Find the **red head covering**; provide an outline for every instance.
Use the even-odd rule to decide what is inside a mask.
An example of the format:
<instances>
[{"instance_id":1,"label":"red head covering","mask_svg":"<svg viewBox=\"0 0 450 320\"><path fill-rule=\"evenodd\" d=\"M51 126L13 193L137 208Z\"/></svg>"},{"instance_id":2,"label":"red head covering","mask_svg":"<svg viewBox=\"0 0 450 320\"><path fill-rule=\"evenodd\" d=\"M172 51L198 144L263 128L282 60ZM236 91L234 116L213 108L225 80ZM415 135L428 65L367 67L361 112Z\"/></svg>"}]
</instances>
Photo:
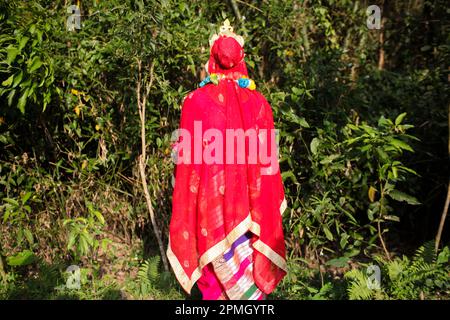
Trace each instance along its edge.
<instances>
[{"instance_id":1,"label":"red head covering","mask_svg":"<svg viewBox=\"0 0 450 320\"><path fill-rule=\"evenodd\" d=\"M222 73L227 75L234 73L238 78L240 74L241 75L248 76L248 74L244 59L245 54L243 49L239 43L232 37L220 36L214 43L211 49L210 54L210 58L208 64L208 73Z\"/></svg>"}]
</instances>

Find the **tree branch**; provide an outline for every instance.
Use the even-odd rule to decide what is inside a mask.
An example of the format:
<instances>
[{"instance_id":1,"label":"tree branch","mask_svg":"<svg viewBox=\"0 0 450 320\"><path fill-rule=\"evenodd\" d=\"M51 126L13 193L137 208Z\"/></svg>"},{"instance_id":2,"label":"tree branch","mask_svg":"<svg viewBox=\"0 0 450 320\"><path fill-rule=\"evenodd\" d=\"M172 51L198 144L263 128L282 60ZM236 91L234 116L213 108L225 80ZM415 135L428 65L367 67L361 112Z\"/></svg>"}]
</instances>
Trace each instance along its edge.
<instances>
[{"instance_id":1,"label":"tree branch","mask_svg":"<svg viewBox=\"0 0 450 320\"><path fill-rule=\"evenodd\" d=\"M145 85L145 90L143 94L141 94L142 88L142 61L138 59L138 80L136 86L137 101L140 120L141 132L141 154L138 159L139 170L140 174L142 187L144 192L144 196L146 200L147 207L155 236L156 236L160 251L161 257L165 271L169 271L169 266L165 252L160 230L156 222L155 216L146 178L146 165L147 161L146 154L146 132L145 128L146 116L146 104L154 79L154 62L151 63L149 73L149 77L148 81Z\"/></svg>"},{"instance_id":2,"label":"tree branch","mask_svg":"<svg viewBox=\"0 0 450 320\"><path fill-rule=\"evenodd\" d=\"M242 20L242 16L241 15L238 7L236 3L236 1L232 0L229 1L232 8L236 17L239 22Z\"/></svg>"},{"instance_id":3,"label":"tree branch","mask_svg":"<svg viewBox=\"0 0 450 320\"><path fill-rule=\"evenodd\" d=\"M435 241L435 248L436 252L438 251L441 238L445 222L449 207L450 203L450 180L448 185L447 192L447 196L442 214ZM450 104L448 107L448 153L450 159Z\"/></svg>"}]
</instances>

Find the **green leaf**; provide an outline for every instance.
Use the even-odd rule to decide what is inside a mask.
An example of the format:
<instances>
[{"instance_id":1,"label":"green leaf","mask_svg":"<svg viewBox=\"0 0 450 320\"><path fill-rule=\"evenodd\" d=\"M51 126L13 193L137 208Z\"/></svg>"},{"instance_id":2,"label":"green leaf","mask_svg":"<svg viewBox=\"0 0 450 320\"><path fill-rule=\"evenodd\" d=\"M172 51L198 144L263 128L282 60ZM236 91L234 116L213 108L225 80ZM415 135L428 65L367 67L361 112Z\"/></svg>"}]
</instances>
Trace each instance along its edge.
<instances>
[{"instance_id":1,"label":"green leaf","mask_svg":"<svg viewBox=\"0 0 450 320\"><path fill-rule=\"evenodd\" d=\"M20 41L19 43L19 47L18 50L21 51L25 46L29 39L29 37L25 36L23 36Z\"/></svg>"},{"instance_id":2,"label":"green leaf","mask_svg":"<svg viewBox=\"0 0 450 320\"><path fill-rule=\"evenodd\" d=\"M2 86L7 87L8 87L12 84L14 76L15 75L11 75L10 77L2 82Z\"/></svg>"},{"instance_id":3,"label":"green leaf","mask_svg":"<svg viewBox=\"0 0 450 320\"><path fill-rule=\"evenodd\" d=\"M346 267L348 264L348 257L344 256L344 257L335 258L330 260L326 262L326 265L338 268Z\"/></svg>"},{"instance_id":4,"label":"green leaf","mask_svg":"<svg viewBox=\"0 0 450 320\"><path fill-rule=\"evenodd\" d=\"M298 181L295 175L292 171L285 171L281 173L282 180L285 181L288 179L291 179L292 182L298 184Z\"/></svg>"},{"instance_id":5,"label":"green leaf","mask_svg":"<svg viewBox=\"0 0 450 320\"><path fill-rule=\"evenodd\" d=\"M14 95L15 97L16 90L14 89L10 91L7 98L8 106L11 106L13 101Z\"/></svg>"},{"instance_id":6,"label":"green leaf","mask_svg":"<svg viewBox=\"0 0 450 320\"><path fill-rule=\"evenodd\" d=\"M106 238L105 238L101 240L101 247L104 252L106 252L108 248L108 245L112 243L112 241L110 239Z\"/></svg>"},{"instance_id":7,"label":"green leaf","mask_svg":"<svg viewBox=\"0 0 450 320\"><path fill-rule=\"evenodd\" d=\"M383 116L381 116L378 121L378 125L379 127L391 125L392 123L393 122L389 119L387 119Z\"/></svg>"},{"instance_id":8,"label":"green leaf","mask_svg":"<svg viewBox=\"0 0 450 320\"><path fill-rule=\"evenodd\" d=\"M19 110L24 114L25 113L25 109L26 103L28 96L29 88L27 88L23 93L21 97L19 98L18 105Z\"/></svg>"},{"instance_id":9,"label":"green leaf","mask_svg":"<svg viewBox=\"0 0 450 320\"><path fill-rule=\"evenodd\" d=\"M103 216L100 212L101 211L95 210L94 210L93 214L94 212L94 214L97 218L100 223L103 224L105 223L105 220Z\"/></svg>"},{"instance_id":10,"label":"green leaf","mask_svg":"<svg viewBox=\"0 0 450 320\"><path fill-rule=\"evenodd\" d=\"M449 247L446 246L439 254L437 259L437 263L440 264L448 263L448 262L450 258L450 251Z\"/></svg>"},{"instance_id":11,"label":"green leaf","mask_svg":"<svg viewBox=\"0 0 450 320\"><path fill-rule=\"evenodd\" d=\"M310 125L309 124L304 117L298 117L298 122L300 125L301 126L305 128L310 128Z\"/></svg>"},{"instance_id":12,"label":"green leaf","mask_svg":"<svg viewBox=\"0 0 450 320\"><path fill-rule=\"evenodd\" d=\"M372 221L374 218L374 209L370 208L367 210L367 215L370 221Z\"/></svg>"},{"instance_id":13,"label":"green leaf","mask_svg":"<svg viewBox=\"0 0 450 320\"><path fill-rule=\"evenodd\" d=\"M86 255L89 251L89 239L87 235L83 233L82 232L79 236L79 246L78 248L81 255L82 256Z\"/></svg>"},{"instance_id":14,"label":"green leaf","mask_svg":"<svg viewBox=\"0 0 450 320\"><path fill-rule=\"evenodd\" d=\"M30 64L29 73L33 73L33 72L41 67L43 63L40 59L39 57L35 56Z\"/></svg>"},{"instance_id":15,"label":"green leaf","mask_svg":"<svg viewBox=\"0 0 450 320\"><path fill-rule=\"evenodd\" d=\"M328 240L332 241L334 239L333 235L328 228L328 226L324 225L323 226L323 230Z\"/></svg>"},{"instance_id":16,"label":"green leaf","mask_svg":"<svg viewBox=\"0 0 450 320\"><path fill-rule=\"evenodd\" d=\"M399 166L398 168L403 171L405 171L415 175L417 175L419 174L415 171L409 168L403 166Z\"/></svg>"},{"instance_id":17,"label":"green leaf","mask_svg":"<svg viewBox=\"0 0 450 320\"><path fill-rule=\"evenodd\" d=\"M322 160L319 162L322 164L327 164L331 163L341 155L338 154L334 154L330 155L326 157Z\"/></svg>"},{"instance_id":18,"label":"green leaf","mask_svg":"<svg viewBox=\"0 0 450 320\"><path fill-rule=\"evenodd\" d=\"M304 117L300 117L291 110L290 112L285 112L285 113L287 120L291 121L305 128L310 128L310 126L309 124Z\"/></svg>"},{"instance_id":19,"label":"green leaf","mask_svg":"<svg viewBox=\"0 0 450 320\"><path fill-rule=\"evenodd\" d=\"M13 86L12 86L13 88L17 87L17 86L21 81L23 77L23 71L21 71L14 77Z\"/></svg>"},{"instance_id":20,"label":"green leaf","mask_svg":"<svg viewBox=\"0 0 450 320\"><path fill-rule=\"evenodd\" d=\"M302 94L304 91L304 89L301 89L296 87L292 87L292 89L291 89L294 94L298 96Z\"/></svg>"},{"instance_id":21,"label":"green leaf","mask_svg":"<svg viewBox=\"0 0 450 320\"><path fill-rule=\"evenodd\" d=\"M394 178L397 179L398 179L398 171L397 167L392 167L392 173Z\"/></svg>"},{"instance_id":22,"label":"green leaf","mask_svg":"<svg viewBox=\"0 0 450 320\"><path fill-rule=\"evenodd\" d=\"M67 247L69 250L73 250L72 249L76 241L77 235L74 231L71 231L69 235L69 237Z\"/></svg>"},{"instance_id":23,"label":"green leaf","mask_svg":"<svg viewBox=\"0 0 450 320\"><path fill-rule=\"evenodd\" d=\"M31 196L32 194L32 192L27 192L22 198L22 204L25 204Z\"/></svg>"},{"instance_id":24,"label":"green leaf","mask_svg":"<svg viewBox=\"0 0 450 320\"><path fill-rule=\"evenodd\" d=\"M408 144L403 141L396 139L393 138L389 141L391 145L401 149L407 150L413 152L415 152L414 151Z\"/></svg>"},{"instance_id":25,"label":"green leaf","mask_svg":"<svg viewBox=\"0 0 450 320\"><path fill-rule=\"evenodd\" d=\"M9 198L3 198L3 202L4 201L8 203L13 206L18 207L19 207L19 201L18 203L15 199Z\"/></svg>"},{"instance_id":26,"label":"green leaf","mask_svg":"<svg viewBox=\"0 0 450 320\"><path fill-rule=\"evenodd\" d=\"M314 138L313 138L310 144L310 147L312 154L316 155L317 153L317 149L320 143L320 139L316 137Z\"/></svg>"},{"instance_id":27,"label":"green leaf","mask_svg":"<svg viewBox=\"0 0 450 320\"><path fill-rule=\"evenodd\" d=\"M8 221L9 217L11 213L11 212L10 210L6 210L6 211L3 215L3 223L7 223L5 222Z\"/></svg>"},{"instance_id":28,"label":"green leaf","mask_svg":"<svg viewBox=\"0 0 450 320\"><path fill-rule=\"evenodd\" d=\"M394 189L395 190L391 190L388 194L392 199L399 201L403 201L409 203L407 204L415 205L419 205L420 203L416 198L412 196L398 190Z\"/></svg>"},{"instance_id":29,"label":"green leaf","mask_svg":"<svg viewBox=\"0 0 450 320\"><path fill-rule=\"evenodd\" d=\"M29 229L25 229L24 232L25 237L31 246L34 242L34 238L32 233Z\"/></svg>"},{"instance_id":30,"label":"green leaf","mask_svg":"<svg viewBox=\"0 0 450 320\"><path fill-rule=\"evenodd\" d=\"M392 215L385 215L383 218L386 220L394 221L396 222L400 222L400 218L398 216Z\"/></svg>"},{"instance_id":31,"label":"green leaf","mask_svg":"<svg viewBox=\"0 0 450 320\"><path fill-rule=\"evenodd\" d=\"M383 162L387 162L389 161L389 157L387 153L380 147L377 147L376 150L380 158Z\"/></svg>"},{"instance_id":32,"label":"green leaf","mask_svg":"<svg viewBox=\"0 0 450 320\"><path fill-rule=\"evenodd\" d=\"M341 236L340 242L340 246L343 250L345 248L348 243L348 241L349 235L345 233L344 232Z\"/></svg>"},{"instance_id":33,"label":"green leaf","mask_svg":"<svg viewBox=\"0 0 450 320\"><path fill-rule=\"evenodd\" d=\"M33 252L29 250L25 250L13 256L7 257L6 260L9 266L22 266L29 265L35 262L36 261L36 257Z\"/></svg>"},{"instance_id":34,"label":"green leaf","mask_svg":"<svg viewBox=\"0 0 450 320\"><path fill-rule=\"evenodd\" d=\"M105 222L105 220L101 212L94 208L92 204L91 203L87 203L87 207L89 211L89 213L93 214L98 220L101 224L104 224Z\"/></svg>"},{"instance_id":35,"label":"green leaf","mask_svg":"<svg viewBox=\"0 0 450 320\"><path fill-rule=\"evenodd\" d=\"M7 48L7 58L6 63L10 65L15 59L19 51L17 48L11 46Z\"/></svg>"},{"instance_id":36,"label":"green leaf","mask_svg":"<svg viewBox=\"0 0 450 320\"><path fill-rule=\"evenodd\" d=\"M397 117L395 120L395 125L397 125L401 124L402 120L404 119L407 114L405 111L404 113L403 113L398 116Z\"/></svg>"},{"instance_id":37,"label":"green leaf","mask_svg":"<svg viewBox=\"0 0 450 320\"><path fill-rule=\"evenodd\" d=\"M351 250L346 252L344 256L348 258L354 257L355 256L359 254L360 252L360 250L356 248L354 248Z\"/></svg>"}]
</instances>

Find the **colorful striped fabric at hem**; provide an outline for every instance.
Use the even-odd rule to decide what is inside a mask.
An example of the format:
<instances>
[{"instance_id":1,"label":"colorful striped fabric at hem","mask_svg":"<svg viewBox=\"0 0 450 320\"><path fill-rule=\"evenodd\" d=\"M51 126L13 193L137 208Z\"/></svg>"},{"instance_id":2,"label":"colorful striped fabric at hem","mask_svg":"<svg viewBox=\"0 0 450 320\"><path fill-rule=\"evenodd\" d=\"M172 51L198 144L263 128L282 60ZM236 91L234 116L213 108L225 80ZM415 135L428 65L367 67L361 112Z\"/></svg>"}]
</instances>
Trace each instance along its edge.
<instances>
[{"instance_id":1,"label":"colorful striped fabric at hem","mask_svg":"<svg viewBox=\"0 0 450 320\"><path fill-rule=\"evenodd\" d=\"M226 295L231 300L258 300L263 299L265 295L263 293L256 285L253 278L253 250L251 242L252 235L251 231L238 238L224 254L212 262L214 272Z\"/></svg>"}]
</instances>

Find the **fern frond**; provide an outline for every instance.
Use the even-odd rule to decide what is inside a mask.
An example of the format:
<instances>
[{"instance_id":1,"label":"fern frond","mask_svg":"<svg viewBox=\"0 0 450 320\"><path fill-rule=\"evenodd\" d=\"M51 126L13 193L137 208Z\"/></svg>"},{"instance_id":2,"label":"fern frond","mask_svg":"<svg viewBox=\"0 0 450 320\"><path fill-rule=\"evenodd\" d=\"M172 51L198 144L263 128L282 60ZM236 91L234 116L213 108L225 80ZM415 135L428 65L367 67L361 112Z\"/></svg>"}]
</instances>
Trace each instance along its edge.
<instances>
[{"instance_id":1,"label":"fern frond","mask_svg":"<svg viewBox=\"0 0 450 320\"><path fill-rule=\"evenodd\" d=\"M144 285L147 287L152 287L155 282L158 278L160 274L159 271L160 258L159 256L155 256L150 258L143 262L138 271L137 276L138 280Z\"/></svg>"},{"instance_id":2,"label":"fern frond","mask_svg":"<svg viewBox=\"0 0 450 320\"><path fill-rule=\"evenodd\" d=\"M417 249L414 255L413 260L413 261L422 260L428 263L434 263L436 259L436 256L435 245L434 241L427 241L421 246Z\"/></svg>"},{"instance_id":3,"label":"fern frond","mask_svg":"<svg viewBox=\"0 0 450 320\"><path fill-rule=\"evenodd\" d=\"M365 274L361 270L353 269L345 274L344 277L350 280L347 290L348 291L349 299L354 300L367 300L373 298L374 291L368 287L367 278Z\"/></svg>"},{"instance_id":4,"label":"fern frond","mask_svg":"<svg viewBox=\"0 0 450 320\"><path fill-rule=\"evenodd\" d=\"M399 278L407 266L407 265L404 260L398 258L388 262L385 266L387 270L390 281L394 281Z\"/></svg>"}]
</instances>

